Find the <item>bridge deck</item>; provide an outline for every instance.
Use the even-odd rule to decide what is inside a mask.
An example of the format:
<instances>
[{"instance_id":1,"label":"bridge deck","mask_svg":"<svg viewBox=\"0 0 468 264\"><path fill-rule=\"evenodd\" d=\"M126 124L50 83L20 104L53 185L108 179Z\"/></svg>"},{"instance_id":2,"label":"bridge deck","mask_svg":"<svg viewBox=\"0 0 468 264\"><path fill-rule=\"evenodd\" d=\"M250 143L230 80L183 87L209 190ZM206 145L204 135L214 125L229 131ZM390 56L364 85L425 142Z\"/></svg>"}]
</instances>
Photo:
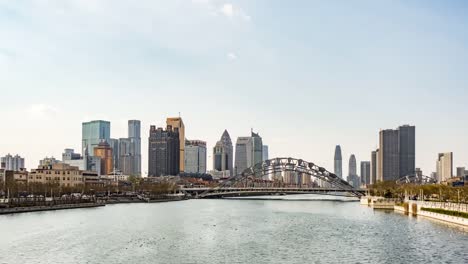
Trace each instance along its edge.
<instances>
[{"instance_id":1,"label":"bridge deck","mask_svg":"<svg viewBox=\"0 0 468 264\"><path fill-rule=\"evenodd\" d=\"M343 193L348 193L352 196L360 196L364 194L366 190L358 189L352 189L346 190L335 188L307 188L285 187L224 187L212 188L207 187L203 188L182 188L181 191L195 195L201 197L201 198L206 197L233 196L240 195L258 195L281 194L320 194Z\"/></svg>"}]
</instances>

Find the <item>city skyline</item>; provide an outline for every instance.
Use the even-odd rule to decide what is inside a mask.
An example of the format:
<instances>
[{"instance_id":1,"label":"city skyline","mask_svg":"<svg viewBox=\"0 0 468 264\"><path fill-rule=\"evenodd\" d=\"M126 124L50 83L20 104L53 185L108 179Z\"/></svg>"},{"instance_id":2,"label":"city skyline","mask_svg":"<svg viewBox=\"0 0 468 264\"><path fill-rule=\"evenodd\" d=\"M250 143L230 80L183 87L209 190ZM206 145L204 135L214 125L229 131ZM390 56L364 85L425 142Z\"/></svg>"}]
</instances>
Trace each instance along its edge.
<instances>
[{"instance_id":1,"label":"city skyline","mask_svg":"<svg viewBox=\"0 0 468 264\"><path fill-rule=\"evenodd\" d=\"M28 167L28 159L23 156L22 158L27 161L23 161L24 165L25 163L27 169L32 169L36 167L44 158L56 158L62 156L63 156L63 149L66 151L71 148L70 147L62 148L62 153L59 155L43 155L42 158L38 159L36 163L34 165L34 161L30 162L31 164L32 162L32 167ZM108 128L109 131L107 131L103 134L107 134L111 133L112 122L107 120L93 120L89 121L82 122L83 126L85 124L100 122L104 122ZM206 153L207 159L206 164L206 170L209 171L213 169L214 169L214 165L212 158L213 153ZM131 132L131 123L138 122L138 133L141 126L141 121L139 120L133 120L131 119L126 121L128 122L127 132L128 132L130 136L133 132ZM142 165L141 165L143 169L142 176L148 176L148 160L146 159L142 159ZM364 162L370 160L372 160L372 153L375 150L371 150L371 152L367 160L366 161L366 157L359 159L356 155L352 154L349 155L354 156L356 157L354 157L357 163ZM424 171L423 169L423 174L427 176L429 176L433 173L438 171L437 170L438 165L436 161L434 167L434 170L430 171ZM343 166L342 171L343 171L343 175L349 175L349 167ZM453 167L454 171L456 166L457 167L464 166L466 165L464 163L460 164L456 164L453 160L456 160L452 157ZM335 169L335 158L331 159L332 167L331 167L327 169L333 170ZM339 145L335 145L335 157L337 153L337 148L341 153L341 146ZM394 130L388 129L383 129L378 132L379 135L384 132L392 131ZM413 128L413 134L414 132L414 128L413 126L409 126L405 124L400 126L399 129L408 127ZM148 154L146 150L144 150L141 156L145 156L144 153ZM285 156L275 156L275 158L278 157L291 157L293 156L289 156L283 155ZM237 138L243 140L247 137L239 137ZM236 149L236 148L235 144L233 147L234 153ZM206 146L210 146L212 144L210 144L206 142ZM148 138L143 137L144 140L145 138L147 144ZM110 141L114 140L111 135L110 140ZM121 138L118 140L124 140L127 138ZM252 132L252 135L259 135L257 134L256 134ZM357 173L357 176L360 176L360 173ZM21 153L16 154L21 156ZM234 161L236 155L232 155L234 156ZM394 131L398 132L398 129ZM438 156L441 153L437 153ZM346 179L346 176L342 178ZM223 133L227 133L226 129L225 132ZM82 130L83 134L84 130ZM416 161L416 165L417 167L417 163ZM250 140L252 140L251 137ZM10 153L7 154L10 155ZM93 155L88 155L91 156ZM269 157L272 158L274 157ZM91 163L93 162L92 160ZM399 172L399 167L398 170Z\"/></svg>"},{"instance_id":2,"label":"city skyline","mask_svg":"<svg viewBox=\"0 0 468 264\"><path fill-rule=\"evenodd\" d=\"M5 37L0 46L0 86L4 87L0 109L4 123L16 126L2 126L0 141L0 154L17 153L26 158L26 168L35 168L38 162L46 156L60 157L64 148L72 148L81 154L81 122L92 120L107 120L112 122L112 138L126 136L127 119L142 120L142 131L148 131L151 123L165 128L165 117L181 115L185 121L187 138L197 138L207 142L207 149L211 150L224 129L228 129L233 139L246 134L252 127L261 134L270 147L270 157L284 156L301 157L333 170L333 146L342 145L343 158L354 152L358 161L369 160L371 151L377 149L379 129L397 127L403 123L417 126L416 165L427 175L436 170L437 153L454 152L454 166L468 166L468 126L461 122L468 114L466 106L468 80L464 77L468 64L467 37L464 33L468 25L463 4L427 2L360 3L300 2L286 8L277 1L234 1L227 3L208 1L188 1L183 5L177 0L157 3L142 0L138 7L129 8L125 3L116 0L113 4L67 1L27 4L15 1L1 2L0 30ZM147 154L142 150L142 173L147 169ZM301 122L301 129L289 129L288 124ZM291 102L295 107L277 107ZM208 157L208 168L212 168L212 158ZM142 146L147 146L147 139L142 137ZM286 101L286 95L299 95ZM185 17L177 21L172 17ZM347 175L346 165L342 175ZM401 23L394 23L396 16ZM231 8L223 9L225 3ZM439 29L428 31L427 27Z\"/></svg>"}]
</instances>

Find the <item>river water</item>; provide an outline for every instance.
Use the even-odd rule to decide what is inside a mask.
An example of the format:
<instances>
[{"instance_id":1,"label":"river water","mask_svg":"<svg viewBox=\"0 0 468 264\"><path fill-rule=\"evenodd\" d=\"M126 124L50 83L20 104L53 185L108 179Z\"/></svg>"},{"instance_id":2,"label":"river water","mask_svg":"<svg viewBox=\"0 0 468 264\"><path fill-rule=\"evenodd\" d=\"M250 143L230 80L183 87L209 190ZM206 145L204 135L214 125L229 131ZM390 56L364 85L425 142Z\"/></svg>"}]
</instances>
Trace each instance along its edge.
<instances>
[{"instance_id":1,"label":"river water","mask_svg":"<svg viewBox=\"0 0 468 264\"><path fill-rule=\"evenodd\" d=\"M18 214L0 216L0 263L126 263L310 263L468 263L468 231L463 229L426 219L410 217L394 212L375 211L356 202L299 200L305 196L292 196L282 200L197 200L152 204L122 204L96 208Z\"/></svg>"}]
</instances>

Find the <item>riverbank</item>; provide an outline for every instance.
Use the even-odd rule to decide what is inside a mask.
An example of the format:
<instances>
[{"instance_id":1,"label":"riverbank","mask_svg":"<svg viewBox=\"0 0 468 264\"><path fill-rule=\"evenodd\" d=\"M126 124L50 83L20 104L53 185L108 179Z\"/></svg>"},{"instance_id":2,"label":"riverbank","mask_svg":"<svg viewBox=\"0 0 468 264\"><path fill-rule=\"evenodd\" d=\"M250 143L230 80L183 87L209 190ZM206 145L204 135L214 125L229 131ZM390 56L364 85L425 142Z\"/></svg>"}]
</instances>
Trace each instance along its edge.
<instances>
[{"instance_id":1,"label":"riverbank","mask_svg":"<svg viewBox=\"0 0 468 264\"><path fill-rule=\"evenodd\" d=\"M361 205L366 205L375 209L382 209L391 210L403 213L409 216L419 217L424 217L468 228L468 219L461 216L455 216L459 212L465 214L468 207L465 205L463 206L451 203L444 203L420 201L407 201L402 204L396 200L392 199L386 199L382 197L361 197ZM445 214L432 209L440 209L440 211L447 211L451 214Z\"/></svg>"},{"instance_id":2,"label":"riverbank","mask_svg":"<svg viewBox=\"0 0 468 264\"><path fill-rule=\"evenodd\" d=\"M44 206L37 206L23 207L5 208L1 208L0 211L0 215L9 214L23 213L32 212L48 211L61 210L70 209L89 208L100 207L105 206L105 204L97 203L80 203L78 204L64 204L60 205Z\"/></svg>"},{"instance_id":3,"label":"riverbank","mask_svg":"<svg viewBox=\"0 0 468 264\"><path fill-rule=\"evenodd\" d=\"M170 202L188 200L184 198L173 198L169 199L165 198L163 199L144 199L146 200L140 199L110 199L105 201L106 204L121 204L140 203L155 203Z\"/></svg>"}]
</instances>

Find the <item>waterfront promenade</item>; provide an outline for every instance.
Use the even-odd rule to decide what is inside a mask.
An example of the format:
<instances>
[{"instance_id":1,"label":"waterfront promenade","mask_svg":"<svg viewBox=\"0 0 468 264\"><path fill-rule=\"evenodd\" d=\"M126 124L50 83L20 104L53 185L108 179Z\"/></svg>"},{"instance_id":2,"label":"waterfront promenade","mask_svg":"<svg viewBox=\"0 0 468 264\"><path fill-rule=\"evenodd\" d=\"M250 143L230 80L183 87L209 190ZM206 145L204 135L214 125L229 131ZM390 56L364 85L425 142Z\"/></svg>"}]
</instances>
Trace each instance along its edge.
<instances>
[{"instance_id":1,"label":"waterfront promenade","mask_svg":"<svg viewBox=\"0 0 468 264\"><path fill-rule=\"evenodd\" d=\"M468 204L464 203L439 202L433 201L419 201L407 200L403 203L398 199L388 199L381 197L375 197L363 196L360 201L361 205L366 205L376 209L392 210L404 213L410 216L418 216L425 217L445 222L462 226L468 228Z\"/></svg>"}]
</instances>

